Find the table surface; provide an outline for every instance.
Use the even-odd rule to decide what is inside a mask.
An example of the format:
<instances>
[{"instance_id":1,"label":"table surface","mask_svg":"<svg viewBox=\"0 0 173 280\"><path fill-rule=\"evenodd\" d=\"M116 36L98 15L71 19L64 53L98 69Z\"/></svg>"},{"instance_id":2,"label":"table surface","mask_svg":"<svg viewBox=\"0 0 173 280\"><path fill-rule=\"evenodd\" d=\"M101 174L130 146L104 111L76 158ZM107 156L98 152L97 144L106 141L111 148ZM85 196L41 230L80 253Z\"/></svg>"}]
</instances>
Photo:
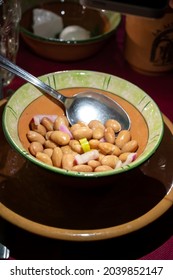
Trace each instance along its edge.
<instances>
[{"instance_id":1,"label":"table surface","mask_svg":"<svg viewBox=\"0 0 173 280\"><path fill-rule=\"evenodd\" d=\"M4 243L11 251L11 256L16 259L173 259L173 206L156 221L141 229L130 234L113 239L94 242L75 242L55 240L35 235L17 227L0 218L0 242ZM149 94L155 101L163 113L173 122L173 112L172 108L173 100L173 71L160 76L147 76L134 71L126 62L123 55L124 39L124 25L122 23L117 32L99 52L90 58L75 62L60 62L52 61L36 56L26 45L20 38L20 46L17 59L17 64L33 74L37 76L56 71L73 70L91 70L109 73L125 79L137 85ZM4 91L4 96L8 96L12 90L14 90L26 82L15 76L11 84Z\"/></svg>"}]
</instances>

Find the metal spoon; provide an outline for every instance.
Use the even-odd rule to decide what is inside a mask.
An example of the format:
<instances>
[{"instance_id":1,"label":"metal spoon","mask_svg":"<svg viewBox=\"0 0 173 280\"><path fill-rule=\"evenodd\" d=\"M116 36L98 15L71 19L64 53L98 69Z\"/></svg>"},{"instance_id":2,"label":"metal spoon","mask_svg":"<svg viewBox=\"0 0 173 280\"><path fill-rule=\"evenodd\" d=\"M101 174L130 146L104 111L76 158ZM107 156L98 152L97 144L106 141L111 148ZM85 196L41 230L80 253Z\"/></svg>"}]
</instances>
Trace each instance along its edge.
<instances>
[{"instance_id":1,"label":"metal spoon","mask_svg":"<svg viewBox=\"0 0 173 280\"><path fill-rule=\"evenodd\" d=\"M100 93L91 91L86 91L78 93L71 97L67 97L63 95L31 74L21 68L13 63L3 56L0 55L0 66L5 69L13 73L34 85L38 88L45 92L55 99L60 101L64 106L66 110L66 115L71 125L76 123L79 121L83 121L86 123L94 119L99 120L103 123L108 119L114 119L118 121L121 125L122 129L130 129L130 119L128 115L124 109L120 105L110 98Z\"/></svg>"}]
</instances>

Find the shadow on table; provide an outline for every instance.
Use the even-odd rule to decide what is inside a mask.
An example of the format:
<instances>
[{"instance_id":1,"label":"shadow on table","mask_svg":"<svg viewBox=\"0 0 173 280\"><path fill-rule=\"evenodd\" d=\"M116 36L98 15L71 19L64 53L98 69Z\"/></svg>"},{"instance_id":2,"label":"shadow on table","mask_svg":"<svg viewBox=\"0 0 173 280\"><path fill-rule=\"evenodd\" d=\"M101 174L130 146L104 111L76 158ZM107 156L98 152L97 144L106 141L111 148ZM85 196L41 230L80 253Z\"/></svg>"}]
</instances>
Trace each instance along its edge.
<instances>
[{"instance_id":1,"label":"shadow on table","mask_svg":"<svg viewBox=\"0 0 173 280\"><path fill-rule=\"evenodd\" d=\"M11 257L17 259L57 259L63 259L65 260L70 259L74 260L81 259L103 259L124 260L129 259L131 260L140 258L153 251L156 249L169 239L173 234L173 225L172 221L173 215L173 207L172 207L156 221L142 229L127 235L112 239L93 242L73 242L57 240L47 238L38 236L25 231L1 219L1 230L3 226L3 236L1 236L1 240L11 250ZM173 249L173 243L172 245L172 251Z\"/></svg>"}]
</instances>

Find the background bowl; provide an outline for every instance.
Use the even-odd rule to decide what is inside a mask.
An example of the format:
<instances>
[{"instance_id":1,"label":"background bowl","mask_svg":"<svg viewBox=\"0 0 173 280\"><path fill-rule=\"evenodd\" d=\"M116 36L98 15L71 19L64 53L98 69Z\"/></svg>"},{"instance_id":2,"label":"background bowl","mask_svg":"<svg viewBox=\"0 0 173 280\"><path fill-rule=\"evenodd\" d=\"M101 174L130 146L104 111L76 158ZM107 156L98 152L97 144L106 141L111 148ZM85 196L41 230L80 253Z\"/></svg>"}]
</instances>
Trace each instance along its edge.
<instances>
[{"instance_id":1,"label":"background bowl","mask_svg":"<svg viewBox=\"0 0 173 280\"><path fill-rule=\"evenodd\" d=\"M41 114L52 114L63 115L63 108L59 102L49 98L36 88L28 83L24 85L15 92L8 102L3 115L3 128L7 139L12 146L23 156L30 161L50 171L52 171L60 175L66 175L76 177L85 177L96 178L121 173L137 167L147 160L157 149L161 141L163 134L163 123L162 116L159 109L155 103L146 93L136 86L127 81L120 78L99 72L75 70L76 71L68 71L52 73L42 76L41 79L42 80L63 93L70 96L87 88L92 88L116 100L128 113L132 122L131 129L132 138L137 140L139 147L137 152L138 156L135 161L121 168L114 169L113 171L84 173L82 172L73 172L50 166L39 161L28 152L29 143L27 139L26 135L29 130L29 124L34 115Z\"/></svg>"},{"instance_id":2,"label":"background bowl","mask_svg":"<svg viewBox=\"0 0 173 280\"><path fill-rule=\"evenodd\" d=\"M68 0L62 1L61 0L49 2L45 1L38 5L28 9L23 12L22 18L20 24L21 35L23 39L30 48L37 54L50 59L62 61L73 61L85 58L90 56L97 52L107 41L112 34L116 31L121 19L121 17L119 13L108 11L90 9L80 5L78 0ZM91 35L90 39L82 40L63 40L56 38L47 38L38 36L33 33L33 8L37 8L35 7L48 10L53 12L62 17L64 23L64 27L71 25L77 25L82 27L90 31Z\"/></svg>"}]
</instances>

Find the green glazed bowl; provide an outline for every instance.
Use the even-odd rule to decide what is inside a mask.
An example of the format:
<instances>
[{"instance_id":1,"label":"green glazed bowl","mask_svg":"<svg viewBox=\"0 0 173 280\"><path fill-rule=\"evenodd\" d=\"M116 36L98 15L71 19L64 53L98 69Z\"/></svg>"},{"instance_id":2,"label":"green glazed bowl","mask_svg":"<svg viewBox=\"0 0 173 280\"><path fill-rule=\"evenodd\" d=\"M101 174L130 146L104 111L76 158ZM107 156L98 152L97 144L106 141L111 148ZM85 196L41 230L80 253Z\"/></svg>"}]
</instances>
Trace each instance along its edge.
<instances>
[{"instance_id":1,"label":"green glazed bowl","mask_svg":"<svg viewBox=\"0 0 173 280\"><path fill-rule=\"evenodd\" d=\"M128 113L132 121L131 130L132 134L139 144L138 155L135 161L123 167L104 172L89 172L91 173L69 171L59 168L53 167L39 161L29 153L26 134L29 129L29 124L34 114L63 114L62 106L49 98L31 84L27 83L25 84L16 91L9 100L5 108L3 115L3 130L8 141L12 147L28 160L37 165L52 172L66 176L71 176L88 178L89 177L94 178L113 175L131 170L138 167L153 155L161 142L163 135L164 126L161 112L155 102L141 89L135 85L121 78L108 74L99 72L78 70L50 73L39 78L42 79L41 80L65 94L69 96L87 88L91 88L101 92L116 100Z\"/></svg>"}]
</instances>

